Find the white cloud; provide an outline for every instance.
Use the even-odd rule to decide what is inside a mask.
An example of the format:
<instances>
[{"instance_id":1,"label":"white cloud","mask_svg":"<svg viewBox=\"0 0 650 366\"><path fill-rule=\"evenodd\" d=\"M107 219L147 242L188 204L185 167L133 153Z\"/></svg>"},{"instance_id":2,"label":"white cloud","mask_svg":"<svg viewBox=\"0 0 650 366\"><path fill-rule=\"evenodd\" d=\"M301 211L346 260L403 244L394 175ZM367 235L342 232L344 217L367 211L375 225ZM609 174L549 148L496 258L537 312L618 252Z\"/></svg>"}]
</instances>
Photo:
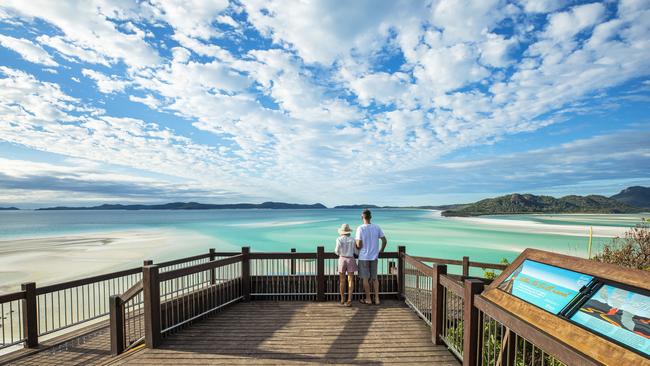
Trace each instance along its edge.
<instances>
[{"instance_id":1,"label":"white cloud","mask_svg":"<svg viewBox=\"0 0 650 366\"><path fill-rule=\"evenodd\" d=\"M97 64L101 64L105 66L110 66L107 58L90 49L84 49L71 42L65 40L65 38L60 36L55 36L41 35L35 39L42 44L51 47L70 59L75 59L84 62Z\"/></svg>"},{"instance_id":2,"label":"white cloud","mask_svg":"<svg viewBox=\"0 0 650 366\"><path fill-rule=\"evenodd\" d=\"M82 0L70 1L58 1L36 0L31 1L7 0L0 4L4 11L12 15L17 16L28 21L37 18L41 19L55 26L63 33L65 42L76 44L75 51L67 51L75 57L79 56L78 49L91 50L101 56L113 61L120 60L133 67L143 67L158 63L160 59L156 51L149 47L141 34L127 34L120 31L112 19L117 19L129 16L134 16L136 11L135 4L128 4L123 2L114 4L109 1L94 0L90 3Z\"/></svg>"},{"instance_id":3,"label":"white cloud","mask_svg":"<svg viewBox=\"0 0 650 366\"><path fill-rule=\"evenodd\" d=\"M516 44L516 40L512 38L506 39L505 37L489 33L487 36L487 40L480 45L481 52L480 61L487 65L495 67L504 67L509 65L513 62L508 53L511 48Z\"/></svg>"},{"instance_id":4,"label":"white cloud","mask_svg":"<svg viewBox=\"0 0 650 366\"><path fill-rule=\"evenodd\" d=\"M144 97L139 97L131 95L129 96L129 100L130 100L134 102L145 104L147 106L152 109L157 109L160 105L161 104L159 100L150 94L148 94Z\"/></svg>"},{"instance_id":5,"label":"white cloud","mask_svg":"<svg viewBox=\"0 0 650 366\"><path fill-rule=\"evenodd\" d=\"M531 13L546 13L554 11L562 7L565 3L561 0L521 0L519 1L523 6L525 11Z\"/></svg>"},{"instance_id":6,"label":"white cloud","mask_svg":"<svg viewBox=\"0 0 650 366\"><path fill-rule=\"evenodd\" d=\"M123 91L130 83L124 80L120 80L116 75L108 76L99 72L93 70L87 69L83 69L82 72L83 75L91 79L96 83L97 87L100 92L109 94Z\"/></svg>"},{"instance_id":7,"label":"white cloud","mask_svg":"<svg viewBox=\"0 0 650 366\"><path fill-rule=\"evenodd\" d=\"M500 0L483 0L479 1L465 0L441 0L434 5L433 14L433 22L435 26L443 29L443 39L448 45L459 42L474 41L480 38L482 34L492 28L492 26L500 21L505 15L502 4Z\"/></svg>"},{"instance_id":8,"label":"white cloud","mask_svg":"<svg viewBox=\"0 0 650 366\"><path fill-rule=\"evenodd\" d=\"M362 190L336 178L352 170L359 181L372 182L400 171L429 166L436 158L465 147L493 143L507 135L536 130L565 119L565 114L589 107L581 104L596 93L606 95L607 88L649 75L650 11L644 3L622 2L615 13L599 3L580 5L561 10L554 2L453 1L422 2L362 1L343 5L328 1L299 2L289 6L283 1L244 1L241 5L224 2L196 2L191 12L179 2L123 3L98 0L72 16L71 4L41 3L41 7L0 4L0 9L29 23L36 16L58 28L56 35L39 35L38 42L75 62L110 65L110 75L94 70L92 65L74 65L104 93L137 93L127 98L162 113L174 114L200 130L216 135L211 146L193 143L189 126L177 130L190 132L184 137L153 122L134 118L115 118L62 92L58 86L5 67L3 98L14 103L0 103L6 140L53 152L77 150L66 154L114 160L122 164L158 172L170 172L188 179L201 176L200 171L220 172L205 179L213 185L234 187L243 180L251 185L240 189L254 192L253 186L305 198L343 191L353 194ZM109 109L110 97L99 96ZM268 39L257 40L255 29ZM155 47L165 50L161 61ZM99 33L86 32L95 25Z\"/></svg>"},{"instance_id":9,"label":"white cloud","mask_svg":"<svg viewBox=\"0 0 650 366\"><path fill-rule=\"evenodd\" d=\"M550 16L547 29L548 36L556 40L561 40L570 38L584 30L593 26L602 19L605 12L605 7L599 3L592 3L573 7L568 11L556 13Z\"/></svg>"},{"instance_id":10,"label":"white cloud","mask_svg":"<svg viewBox=\"0 0 650 366\"><path fill-rule=\"evenodd\" d=\"M329 65L338 57L347 55L352 50L361 54L365 54L383 45L391 27L394 23L407 24L414 21L418 24L421 14L426 13L426 3L417 1L386 1L364 0L349 2L344 5L331 1L296 2L287 7L285 1L265 1L252 0L243 2L249 21L259 30L273 39L276 43L289 45L308 63L316 62Z\"/></svg>"},{"instance_id":11,"label":"white cloud","mask_svg":"<svg viewBox=\"0 0 650 366\"><path fill-rule=\"evenodd\" d=\"M4 78L0 78L0 134L3 140L19 144L39 150L113 164L121 165L152 172L191 179L208 179L214 183L220 181L220 176L231 171L229 162L215 149L194 143L190 140L156 124L130 118L118 118L104 115L102 110L89 109L81 104L79 100L71 97L62 92L56 84L40 82L29 74L0 66ZM207 168L210 166L223 166L218 172Z\"/></svg>"},{"instance_id":12,"label":"white cloud","mask_svg":"<svg viewBox=\"0 0 650 366\"><path fill-rule=\"evenodd\" d=\"M18 38L2 35L0 33L0 45L16 52L24 59L30 62L50 66L58 66L58 63L40 46L26 39Z\"/></svg>"},{"instance_id":13,"label":"white cloud","mask_svg":"<svg viewBox=\"0 0 650 366\"><path fill-rule=\"evenodd\" d=\"M351 88L358 97L362 105L366 106L373 100L382 104L388 104L400 99L400 95L406 91L410 82L408 75L400 72L392 74L381 72L379 73L369 74L359 78L352 78L349 81Z\"/></svg>"},{"instance_id":14,"label":"white cloud","mask_svg":"<svg viewBox=\"0 0 650 366\"><path fill-rule=\"evenodd\" d=\"M218 34L210 24L217 19L219 14L228 7L228 0L155 0L150 3L157 12L156 16L162 19L173 27L175 32L186 36L204 39L208 39Z\"/></svg>"},{"instance_id":15,"label":"white cloud","mask_svg":"<svg viewBox=\"0 0 650 366\"><path fill-rule=\"evenodd\" d=\"M488 76L490 72L476 62L480 56L476 48L463 43L459 43L449 47L441 47L431 48L422 52L420 59L419 64L415 69L414 74L420 81L421 85L428 84L428 87L435 93L444 93L461 87L473 82L477 82Z\"/></svg>"}]
</instances>

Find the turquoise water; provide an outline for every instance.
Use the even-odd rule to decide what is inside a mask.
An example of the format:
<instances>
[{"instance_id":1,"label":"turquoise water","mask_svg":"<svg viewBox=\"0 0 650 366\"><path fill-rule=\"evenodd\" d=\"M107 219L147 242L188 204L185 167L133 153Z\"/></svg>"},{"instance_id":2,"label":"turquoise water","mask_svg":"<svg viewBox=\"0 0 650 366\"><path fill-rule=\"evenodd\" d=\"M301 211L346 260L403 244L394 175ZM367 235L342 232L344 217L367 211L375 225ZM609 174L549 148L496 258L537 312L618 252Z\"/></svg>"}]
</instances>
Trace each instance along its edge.
<instances>
[{"instance_id":1,"label":"turquoise water","mask_svg":"<svg viewBox=\"0 0 650 366\"><path fill-rule=\"evenodd\" d=\"M246 210L150 211L16 211L0 212L0 240L22 238L57 236L72 234L163 228L171 228L200 234L208 238L210 246L225 251L236 249L247 244L255 251L288 251L291 247L301 251L315 251L315 246L322 245L328 250L333 250L337 228L343 223L349 223L353 228L360 223L359 210L329 209L325 210ZM389 240L389 251L396 250L398 245L405 245L409 254L454 259L467 255L474 261L499 262L503 257L512 261L526 246L576 255L585 256L587 249L587 238L578 234L560 235L555 232L564 232L567 227L577 228L579 233L586 233L590 224L613 228L620 227L630 227L639 222L641 215L522 215L489 217L507 224L515 223L520 226L495 225L493 219L487 224L481 222L442 218L434 212L423 210L375 210L373 222L381 225ZM190 243L178 242L178 253L189 254L182 248L191 247ZM594 239L595 249L611 239L598 237ZM530 231L525 228L531 223L543 226L542 230L534 225Z\"/></svg>"}]
</instances>

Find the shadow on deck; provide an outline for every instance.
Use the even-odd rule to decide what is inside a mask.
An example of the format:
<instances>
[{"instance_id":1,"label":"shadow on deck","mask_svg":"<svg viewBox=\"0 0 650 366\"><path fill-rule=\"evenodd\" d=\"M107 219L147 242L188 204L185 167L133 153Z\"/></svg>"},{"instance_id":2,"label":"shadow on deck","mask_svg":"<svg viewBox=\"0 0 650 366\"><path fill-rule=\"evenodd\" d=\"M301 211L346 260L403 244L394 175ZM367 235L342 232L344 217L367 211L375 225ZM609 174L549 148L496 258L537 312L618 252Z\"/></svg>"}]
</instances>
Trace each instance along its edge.
<instances>
[{"instance_id":1,"label":"shadow on deck","mask_svg":"<svg viewBox=\"0 0 650 366\"><path fill-rule=\"evenodd\" d=\"M352 308L342 307L335 302L271 302L259 301L238 304L167 337L159 349L138 349L108 363L111 365L127 365L242 364L260 364L329 363L377 365L395 363L458 365L457 361L444 346L436 346L431 343L430 329L402 302L386 300L381 306L367 306L356 303Z\"/></svg>"}]
</instances>

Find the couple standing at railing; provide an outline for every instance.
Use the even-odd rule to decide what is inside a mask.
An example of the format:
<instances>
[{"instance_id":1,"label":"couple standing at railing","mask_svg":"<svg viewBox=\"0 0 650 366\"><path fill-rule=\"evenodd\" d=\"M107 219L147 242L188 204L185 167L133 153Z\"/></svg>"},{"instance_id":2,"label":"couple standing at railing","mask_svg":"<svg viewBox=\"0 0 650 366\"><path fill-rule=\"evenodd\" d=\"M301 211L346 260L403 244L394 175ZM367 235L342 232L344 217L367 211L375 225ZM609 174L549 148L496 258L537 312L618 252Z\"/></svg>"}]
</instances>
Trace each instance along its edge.
<instances>
[{"instance_id":1,"label":"couple standing at railing","mask_svg":"<svg viewBox=\"0 0 650 366\"><path fill-rule=\"evenodd\" d=\"M387 244L387 240L381 228L377 225L371 223L372 215L370 210L366 209L361 214L363 224L357 227L354 240L351 236L352 231L348 224L342 224L338 231L340 235L336 240L335 253L339 255L338 268L340 283L341 305L351 306L354 289L354 275L357 271L362 279L365 296L359 302L368 305L373 303L370 287L372 283L374 295L374 301L375 305L380 305L379 284L377 273L378 255L383 252ZM348 293L347 302L345 299L346 277L347 275ZM358 265L354 255L358 255ZM381 240L381 248L378 246Z\"/></svg>"}]
</instances>

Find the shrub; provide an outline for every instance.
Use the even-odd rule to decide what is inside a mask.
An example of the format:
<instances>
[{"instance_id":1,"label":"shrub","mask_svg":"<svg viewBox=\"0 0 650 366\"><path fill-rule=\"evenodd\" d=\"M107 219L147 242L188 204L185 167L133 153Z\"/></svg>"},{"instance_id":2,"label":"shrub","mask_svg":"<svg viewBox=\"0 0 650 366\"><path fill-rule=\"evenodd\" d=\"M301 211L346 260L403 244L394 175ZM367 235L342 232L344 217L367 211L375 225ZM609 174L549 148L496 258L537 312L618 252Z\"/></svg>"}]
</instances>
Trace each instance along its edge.
<instances>
[{"instance_id":1,"label":"shrub","mask_svg":"<svg viewBox=\"0 0 650 366\"><path fill-rule=\"evenodd\" d=\"M609 244L605 244L600 252L592 259L596 261L610 263L630 268L650 271L650 227L647 220L643 219L641 223L625 232L623 237L615 237Z\"/></svg>"}]
</instances>

